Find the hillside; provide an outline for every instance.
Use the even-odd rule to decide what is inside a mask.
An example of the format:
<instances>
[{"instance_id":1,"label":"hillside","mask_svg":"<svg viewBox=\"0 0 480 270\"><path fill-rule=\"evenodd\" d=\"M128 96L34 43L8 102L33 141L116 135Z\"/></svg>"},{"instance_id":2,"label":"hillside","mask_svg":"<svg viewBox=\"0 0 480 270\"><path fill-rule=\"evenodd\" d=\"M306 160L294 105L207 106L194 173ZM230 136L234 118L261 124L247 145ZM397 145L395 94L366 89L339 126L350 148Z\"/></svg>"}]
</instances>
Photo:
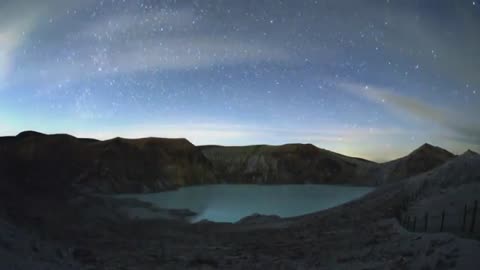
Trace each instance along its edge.
<instances>
[{"instance_id":1,"label":"hillside","mask_svg":"<svg viewBox=\"0 0 480 270\"><path fill-rule=\"evenodd\" d=\"M0 177L9 180L0 183L24 187L31 191L47 191L63 194L65 190L72 188L105 193L132 193L161 191L188 185L223 183L288 184L316 183L327 184L378 185L399 180L428 171L442 164L454 156L446 150L426 144L405 157L389 162L380 164L357 158L350 157L319 148L310 144L289 144L278 146L260 145L237 147L213 146L195 146L185 139L173 139L153 138L131 139L116 138L104 141L78 138L64 134L47 135L27 130L15 136L0 137Z\"/></svg>"},{"instance_id":2,"label":"hillside","mask_svg":"<svg viewBox=\"0 0 480 270\"><path fill-rule=\"evenodd\" d=\"M455 156L455 155L439 147L428 144L424 144L406 156L386 163L380 164L376 171L373 175L372 179L375 179L377 185L383 184L411 177L438 167Z\"/></svg>"},{"instance_id":3,"label":"hillside","mask_svg":"<svg viewBox=\"0 0 480 270\"><path fill-rule=\"evenodd\" d=\"M445 213L444 231L463 235L462 230L468 231L471 226L471 217L473 210L475 200L479 201L480 187L480 156L472 151L468 151L463 154L449 161L443 165L427 173L410 178L404 182L405 187L411 195L403 215L406 216L422 218L428 212L432 226L427 229L435 231L439 230L442 212ZM478 238L480 235L480 222L476 222L474 230ZM465 224L463 222L465 207L467 207ZM461 228L464 224L466 228Z\"/></svg>"},{"instance_id":4,"label":"hillside","mask_svg":"<svg viewBox=\"0 0 480 270\"><path fill-rule=\"evenodd\" d=\"M278 171L280 180L297 175L303 182L319 174L326 182L353 179L347 177L378 172L384 165L344 156L308 145L232 147L195 147L187 141L151 138L134 140L116 139L105 141L81 139L66 135L46 135L28 132L17 136L0 138L0 233L0 256L7 258L0 262L1 269L120 269L132 267L138 269L270 269L476 269L480 247L477 241L468 238L478 239L480 230L478 221L474 233L464 234L458 226L463 206L477 198L480 187L480 156L471 151L450 159L433 169L399 181L390 181L361 198L326 210L297 217L283 218L256 215L246 218L237 224L205 222L194 224L160 218L142 220L125 215L125 209L145 208L155 212L160 211L147 203L76 193L66 194L65 190L73 184L79 188L105 192L146 191L178 185L196 184L195 180L203 176L206 183L218 181L220 173L239 181L244 177L233 178L250 170L257 172L255 181L267 180L276 183L275 178L262 178L265 172ZM430 214L428 233L399 224L406 215L421 217L427 210ZM447 211L445 233L439 233L439 210ZM150 177L156 175L166 180L152 181ZM469 209L467 220L470 224L472 211ZM424 224L418 219L417 229ZM429 160L433 152L426 152ZM396 161L407 162L408 157ZM176 170L168 170L169 166L175 166ZM42 191L30 193L24 191Z\"/></svg>"},{"instance_id":5,"label":"hillside","mask_svg":"<svg viewBox=\"0 0 480 270\"><path fill-rule=\"evenodd\" d=\"M226 181L256 183L314 183L368 185L379 185L404 179L430 170L442 164L455 156L444 149L427 144L423 145L406 156L392 161L380 164L357 158L349 157L316 147L310 144L288 144L280 146L272 146L264 145L237 147L211 146L201 146L200 148L205 156L211 161L219 178Z\"/></svg>"},{"instance_id":6,"label":"hillside","mask_svg":"<svg viewBox=\"0 0 480 270\"><path fill-rule=\"evenodd\" d=\"M236 183L258 183L262 184L277 183L315 183L338 184L362 184L362 180L367 174L370 169L376 166L375 163L359 159L347 157L333 152L318 148L310 144L288 144L286 145L276 146L262 145L239 147L207 146L200 147L204 155L211 161L218 176L221 180Z\"/></svg>"},{"instance_id":7,"label":"hillside","mask_svg":"<svg viewBox=\"0 0 480 270\"><path fill-rule=\"evenodd\" d=\"M105 141L100 141L89 139L79 139L72 136L60 134L56 135L48 135L32 132L24 132L15 137L5 137L0 140L0 175L21 186L28 186L29 190L39 189L46 190L63 190L73 185L101 192L143 192L163 190L191 184L211 183L215 181L211 164L194 145L184 139L172 139L150 138L132 140L119 138Z\"/></svg>"}]
</instances>

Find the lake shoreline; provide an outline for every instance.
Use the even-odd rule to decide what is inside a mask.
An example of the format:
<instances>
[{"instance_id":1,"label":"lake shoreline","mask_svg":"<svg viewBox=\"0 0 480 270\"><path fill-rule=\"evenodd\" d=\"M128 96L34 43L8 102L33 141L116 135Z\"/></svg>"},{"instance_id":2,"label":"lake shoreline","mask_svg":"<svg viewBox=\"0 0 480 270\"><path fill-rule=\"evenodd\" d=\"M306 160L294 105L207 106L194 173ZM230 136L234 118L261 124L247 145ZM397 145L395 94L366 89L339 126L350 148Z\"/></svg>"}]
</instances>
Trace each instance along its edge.
<instances>
[{"instance_id":1,"label":"lake shoreline","mask_svg":"<svg viewBox=\"0 0 480 270\"><path fill-rule=\"evenodd\" d=\"M283 218L299 216L334 207L360 197L374 190L374 188L317 184L303 184L299 185L289 184L285 185L227 184L217 184L215 185L207 185L184 187L174 191L144 194L125 194L114 196L114 198L123 198L134 199L148 203L159 209L187 209L198 214L190 217L190 222L194 223L203 220L215 222L226 222L235 223L244 218L257 214L264 216L274 215ZM137 217L152 218L152 214L143 215L139 210Z\"/></svg>"}]
</instances>

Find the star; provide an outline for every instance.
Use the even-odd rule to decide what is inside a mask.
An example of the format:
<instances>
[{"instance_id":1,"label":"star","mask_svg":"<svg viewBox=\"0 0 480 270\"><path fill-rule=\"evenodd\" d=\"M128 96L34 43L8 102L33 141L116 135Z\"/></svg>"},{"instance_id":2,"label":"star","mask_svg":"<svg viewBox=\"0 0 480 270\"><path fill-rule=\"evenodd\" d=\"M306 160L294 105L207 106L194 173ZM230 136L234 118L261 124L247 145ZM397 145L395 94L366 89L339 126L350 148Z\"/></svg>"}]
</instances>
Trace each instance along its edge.
<instances>
[{"instance_id":1,"label":"star","mask_svg":"<svg viewBox=\"0 0 480 270\"><path fill-rule=\"evenodd\" d=\"M413 136L416 141L435 141L458 152L473 143L460 139L480 137L473 127L478 126L479 103L476 99L480 81L475 71L480 70L480 55L474 52L480 45L477 18L457 16L469 13L476 2L438 0L426 10L426 6L387 0L382 1L259 1L92 1L56 0L0 1L0 41L0 132L7 129L9 134L39 127L46 133L75 133L86 136L98 130L115 130L115 136L167 136L173 133L168 127L174 126L185 132L174 136L189 138L194 144L279 144L295 141L315 144L331 150L350 149L361 156L372 159L381 158L388 142L393 156L415 146L409 138ZM211 129L187 126L192 122Z\"/></svg>"}]
</instances>

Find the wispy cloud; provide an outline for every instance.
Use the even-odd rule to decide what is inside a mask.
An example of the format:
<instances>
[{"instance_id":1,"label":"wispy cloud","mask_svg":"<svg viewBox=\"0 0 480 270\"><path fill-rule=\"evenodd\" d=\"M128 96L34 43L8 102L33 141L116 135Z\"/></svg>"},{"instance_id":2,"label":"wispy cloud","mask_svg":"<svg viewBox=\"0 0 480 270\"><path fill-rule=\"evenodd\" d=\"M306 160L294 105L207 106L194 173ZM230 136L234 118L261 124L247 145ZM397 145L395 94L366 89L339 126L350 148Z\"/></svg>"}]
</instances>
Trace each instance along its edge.
<instances>
[{"instance_id":1,"label":"wispy cloud","mask_svg":"<svg viewBox=\"0 0 480 270\"><path fill-rule=\"evenodd\" d=\"M66 8L70 8L74 9L80 6L88 4L95 0L76 1L54 0L37 1L35 0L20 0L12 1L0 2L0 90L16 80L11 79L17 75L18 80L24 80L27 75L37 74L39 70L38 63L33 63L31 70L31 74L14 74L15 65L17 64L15 59L17 51L28 38L31 33L37 29L40 20L47 18L52 14ZM22 69L26 67L29 63L22 63Z\"/></svg>"},{"instance_id":2,"label":"wispy cloud","mask_svg":"<svg viewBox=\"0 0 480 270\"><path fill-rule=\"evenodd\" d=\"M480 122L473 120L472 117L468 117L446 108L438 106L432 105L419 99L396 93L390 89L376 86L354 83L340 83L339 87L353 94L379 104L391 111L402 117L406 116L421 121L427 125L432 123L442 128L447 131L443 136L467 143L472 143L480 146Z\"/></svg>"},{"instance_id":3,"label":"wispy cloud","mask_svg":"<svg viewBox=\"0 0 480 270\"><path fill-rule=\"evenodd\" d=\"M288 54L282 50L269 48L267 44L250 44L240 40L224 40L204 37L206 38L173 38L164 40L160 39L151 41L143 42L144 47L140 49L137 45L130 48L125 48L116 53L105 55L105 59L98 64L98 68L106 72L131 72L141 70L148 70L153 69L162 71L167 70L191 70L222 65L229 65L246 63L251 62L274 61L285 61L289 59Z\"/></svg>"},{"instance_id":4,"label":"wispy cloud","mask_svg":"<svg viewBox=\"0 0 480 270\"><path fill-rule=\"evenodd\" d=\"M26 35L32 30L33 26L34 16L28 16L24 17L20 17L14 20L10 21L4 21L0 19L0 91L7 83L7 78L9 77L13 67L13 58L15 51L22 43ZM0 11L0 17L7 15Z\"/></svg>"},{"instance_id":5,"label":"wispy cloud","mask_svg":"<svg viewBox=\"0 0 480 270\"><path fill-rule=\"evenodd\" d=\"M22 77L26 77L33 81L37 81L55 86L60 83L75 81L115 74L127 74L140 71L189 71L220 66L226 66L244 64L256 64L265 62L278 63L292 60L291 56L285 49L260 40L250 40L230 34L212 35L210 30L216 23L197 15L192 8L180 8L176 9L161 9L150 11L146 13L134 13L110 14L95 17L90 22L81 24L75 32L56 33L64 44L77 44L64 53L63 57L59 59L33 59L24 67Z\"/></svg>"},{"instance_id":6,"label":"wispy cloud","mask_svg":"<svg viewBox=\"0 0 480 270\"><path fill-rule=\"evenodd\" d=\"M179 9L154 9L140 14L118 13L114 13L110 15L102 17L87 24L78 32L68 34L70 37L104 39L111 39L120 36L127 39L133 31L136 35L143 36L147 36L152 33L156 32L158 33L176 31L191 31L195 24L191 23L197 19L194 9L190 8L181 8Z\"/></svg>"},{"instance_id":7,"label":"wispy cloud","mask_svg":"<svg viewBox=\"0 0 480 270\"><path fill-rule=\"evenodd\" d=\"M6 80L10 72L11 64L12 58L11 60L11 55L12 51L16 48L19 43L20 39L16 34L10 31L0 30L0 88L1 90L6 83Z\"/></svg>"}]
</instances>

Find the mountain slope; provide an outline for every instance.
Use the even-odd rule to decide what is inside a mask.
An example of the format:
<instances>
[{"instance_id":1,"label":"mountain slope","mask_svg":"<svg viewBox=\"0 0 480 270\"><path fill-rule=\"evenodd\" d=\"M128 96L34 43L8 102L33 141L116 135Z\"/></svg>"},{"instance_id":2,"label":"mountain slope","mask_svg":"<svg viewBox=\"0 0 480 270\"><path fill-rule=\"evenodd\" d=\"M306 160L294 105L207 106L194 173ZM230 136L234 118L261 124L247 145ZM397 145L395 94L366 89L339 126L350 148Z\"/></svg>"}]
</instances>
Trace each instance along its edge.
<instances>
[{"instance_id":1,"label":"mountain slope","mask_svg":"<svg viewBox=\"0 0 480 270\"><path fill-rule=\"evenodd\" d=\"M441 165L455 156L451 153L439 147L425 144L406 156L386 163L379 164L361 159L344 156L333 152L318 148L310 144L289 144L280 146L272 146L264 145L237 147L209 146L201 146L200 148L205 156L211 161L219 178L227 182L268 183L322 183L368 185L379 185L404 179L428 171Z\"/></svg>"},{"instance_id":2,"label":"mountain slope","mask_svg":"<svg viewBox=\"0 0 480 270\"><path fill-rule=\"evenodd\" d=\"M375 179L377 185L400 180L431 170L443 164L455 156L455 155L439 147L433 146L429 144L424 144L406 156L392 161L381 164L371 179Z\"/></svg>"},{"instance_id":3,"label":"mountain slope","mask_svg":"<svg viewBox=\"0 0 480 270\"><path fill-rule=\"evenodd\" d=\"M64 134L47 135L31 131L27 131L11 137L0 137L0 180L0 184L12 183L19 187L26 187L30 190L47 191L62 194L64 190L74 187L99 192L127 192L127 193L160 191L188 185L221 183L292 184L312 183L333 184L376 185L393 182L428 171L451 159L454 155L443 149L426 144L405 157L389 162L380 164L357 158L349 157L316 147L310 144L290 144L278 146L260 145L237 147L211 146L195 146L185 139L167 139L157 138L127 139L117 138L105 141L78 138Z\"/></svg>"},{"instance_id":4,"label":"mountain slope","mask_svg":"<svg viewBox=\"0 0 480 270\"><path fill-rule=\"evenodd\" d=\"M261 145L240 147L206 146L199 147L203 153L212 163L217 174L217 177L226 182L241 183L258 183L262 184L277 183L301 183L362 184L369 170L375 167L375 163L364 160L344 156L322 149L320 149L310 144L286 144L288 145L276 146Z\"/></svg>"},{"instance_id":5,"label":"mountain slope","mask_svg":"<svg viewBox=\"0 0 480 270\"><path fill-rule=\"evenodd\" d=\"M89 139L80 139L67 135L48 135L32 132L24 132L15 137L7 137L0 139L0 175L18 185L28 186L29 189L54 189L63 190L74 185L104 192L134 192L157 191L192 184L211 183L215 181L211 164L194 145L184 139L171 139L149 138L132 140L119 138L105 141L100 141Z\"/></svg>"},{"instance_id":6,"label":"mountain slope","mask_svg":"<svg viewBox=\"0 0 480 270\"><path fill-rule=\"evenodd\" d=\"M412 219L415 217L422 219L421 225L425 225L423 219L427 212L429 216L429 225L427 230L431 232L438 232L440 229L440 225L442 217L442 212L445 213L443 230L453 233L463 235L462 227L463 225L463 218L466 218L466 225L464 229L468 230L472 224L471 223L474 201L479 199L478 195L480 191L480 155L473 152L468 152L451 159L442 165L428 172L412 177L400 182L403 193L406 198L406 204L401 216L405 217L408 216ZM480 236L480 224L476 222L474 230L476 238ZM465 217L464 208L467 205L467 212Z\"/></svg>"}]
</instances>

